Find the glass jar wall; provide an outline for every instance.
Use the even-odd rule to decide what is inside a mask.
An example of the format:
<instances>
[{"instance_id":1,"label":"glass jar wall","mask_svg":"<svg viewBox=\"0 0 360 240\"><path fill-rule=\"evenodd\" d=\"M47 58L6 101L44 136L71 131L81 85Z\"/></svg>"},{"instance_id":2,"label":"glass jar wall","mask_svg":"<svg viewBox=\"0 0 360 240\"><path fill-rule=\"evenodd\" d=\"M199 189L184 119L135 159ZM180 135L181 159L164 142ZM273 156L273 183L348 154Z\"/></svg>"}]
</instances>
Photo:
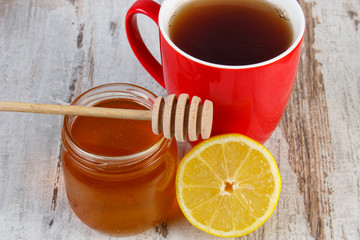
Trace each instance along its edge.
<instances>
[{"instance_id":1,"label":"glass jar wall","mask_svg":"<svg viewBox=\"0 0 360 240\"><path fill-rule=\"evenodd\" d=\"M62 132L62 161L67 197L72 209L79 219L92 228L105 233L119 235L129 235L141 232L165 220L170 209L175 199L175 182L176 169L178 164L176 142L165 139L162 135L158 136L152 133L150 121L99 118L71 116L65 116ZM103 85L92 89L79 96L72 104L77 105L150 110L156 96L152 93L138 86L122 83Z\"/></svg>"}]
</instances>

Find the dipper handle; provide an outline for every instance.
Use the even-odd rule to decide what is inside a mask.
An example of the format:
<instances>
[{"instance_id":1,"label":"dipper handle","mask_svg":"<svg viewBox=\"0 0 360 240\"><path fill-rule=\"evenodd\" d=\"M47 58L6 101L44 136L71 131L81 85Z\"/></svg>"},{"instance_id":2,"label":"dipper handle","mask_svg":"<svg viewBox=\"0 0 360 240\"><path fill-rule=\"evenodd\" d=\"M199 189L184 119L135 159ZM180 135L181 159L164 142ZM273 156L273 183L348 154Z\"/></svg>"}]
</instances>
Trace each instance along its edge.
<instances>
[{"instance_id":1,"label":"dipper handle","mask_svg":"<svg viewBox=\"0 0 360 240\"><path fill-rule=\"evenodd\" d=\"M203 139L209 138L211 133L213 110L212 102L206 100L202 106L199 97L194 97L190 103L188 94L181 94L177 101L176 94L168 96L165 102L163 97L159 97L155 100L152 111L146 110L121 109L98 107L93 107L70 105L61 105L45 104L18 102L0 102L0 111L37 113L52 114L85 116L111 118L142 120L151 120L153 132L158 135L163 131L166 138L171 139L175 136L176 141L184 142L189 132L189 140L193 141L197 140L200 132Z\"/></svg>"}]
</instances>

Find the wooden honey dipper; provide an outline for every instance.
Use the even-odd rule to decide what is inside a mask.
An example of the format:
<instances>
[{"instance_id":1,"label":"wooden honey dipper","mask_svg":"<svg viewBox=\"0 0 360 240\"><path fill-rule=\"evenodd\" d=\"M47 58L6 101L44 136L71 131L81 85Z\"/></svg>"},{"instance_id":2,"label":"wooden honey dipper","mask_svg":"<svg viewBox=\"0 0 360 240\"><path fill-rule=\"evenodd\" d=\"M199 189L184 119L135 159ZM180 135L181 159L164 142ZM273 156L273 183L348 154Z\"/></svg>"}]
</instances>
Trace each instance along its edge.
<instances>
[{"instance_id":1,"label":"wooden honey dipper","mask_svg":"<svg viewBox=\"0 0 360 240\"><path fill-rule=\"evenodd\" d=\"M152 131L158 135L163 131L165 138L172 139L175 135L175 139L183 143L188 135L190 141L196 141L200 133L203 140L210 137L213 117L213 106L211 101L207 100L202 105L199 97L194 96L190 102L188 94L180 94L177 100L175 93L167 97L166 101L161 97L156 98L152 110L117 109L115 108L93 107L70 105L62 105L16 102L0 102L0 111L37 113L52 114L86 116L123 119L144 120L152 120Z\"/></svg>"}]
</instances>

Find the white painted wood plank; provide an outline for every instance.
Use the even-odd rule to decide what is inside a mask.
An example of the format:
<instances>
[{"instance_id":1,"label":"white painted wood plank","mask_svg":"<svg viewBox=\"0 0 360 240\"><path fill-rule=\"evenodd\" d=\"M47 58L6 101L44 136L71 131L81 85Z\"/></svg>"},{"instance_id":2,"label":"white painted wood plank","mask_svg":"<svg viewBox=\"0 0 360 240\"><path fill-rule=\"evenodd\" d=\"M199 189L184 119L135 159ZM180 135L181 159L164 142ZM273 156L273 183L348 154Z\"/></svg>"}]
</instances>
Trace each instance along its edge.
<instances>
[{"instance_id":1,"label":"white painted wood plank","mask_svg":"<svg viewBox=\"0 0 360 240\"><path fill-rule=\"evenodd\" d=\"M321 64L321 70L324 80L328 110L330 131L332 136L333 155L334 159L329 167L332 173L327 172L326 181L330 186L329 191L329 210L333 218L327 221L332 225L327 227L327 235L337 239L360 239L360 233L360 139L360 72L359 68L360 58L360 5L359 1L347 1L316 2L313 14L318 23L315 28L316 34L314 45L318 51L316 57Z\"/></svg>"},{"instance_id":2,"label":"white painted wood plank","mask_svg":"<svg viewBox=\"0 0 360 240\"><path fill-rule=\"evenodd\" d=\"M277 209L272 217L260 228L242 239L313 239L317 238L336 239L359 239L360 191L359 153L360 145L360 71L358 65L360 58L359 2L354 0L341 1L300 1L310 22L306 33L312 36L305 45L299 75L286 114L282 122L266 145L276 158L281 172L283 188ZM93 86L113 82L127 82L140 85L160 95L166 94L142 67L133 54L125 37L124 20L126 12L134 1L88 1L2 0L0 6L0 100L51 103L69 103L71 99ZM93 231L80 222L72 212L66 199L61 168L59 164L61 117L18 113L0 113L0 239L110 239L111 237ZM127 239L176 239L216 239L191 226L178 211L162 232L155 228ZM145 18L140 18L141 31L145 35L153 53L159 58L156 24ZM306 77L313 76L317 84L311 85ZM180 145L181 156L190 148ZM286 126L291 130L298 128L301 134L286 130ZM292 116L299 116L298 125L291 123L297 119ZM315 75L308 75L310 70L316 70ZM300 137L308 137L306 144ZM317 200L315 209L312 200Z\"/></svg>"}]
</instances>

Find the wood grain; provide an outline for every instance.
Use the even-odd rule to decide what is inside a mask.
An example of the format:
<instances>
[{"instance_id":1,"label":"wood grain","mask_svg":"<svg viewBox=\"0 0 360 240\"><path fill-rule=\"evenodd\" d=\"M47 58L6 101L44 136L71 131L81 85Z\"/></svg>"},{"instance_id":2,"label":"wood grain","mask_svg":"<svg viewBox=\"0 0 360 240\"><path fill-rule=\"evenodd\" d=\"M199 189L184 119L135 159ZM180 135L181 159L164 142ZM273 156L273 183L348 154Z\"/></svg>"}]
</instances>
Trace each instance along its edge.
<instances>
[{"instance_id":1,"label":"wood grain","mask_svg":"<svg viewBox=\"0 0 360 240\"><path fill-rule=\"evenodd\" d=\"M282 179L282 190L278 206L273 215L262 227L240 239L360 239L360 70L358 66L360 59L360 2L355 0L335 1L299 0L305 14L307 23L303 49L298 73L289 103L279 126L266 144L278 163ZM2 0L0 6L0 101L45 102L55 104L68 104L83 91L103 83L124 82L136 84L146 88L158 95L166 96L166 92L154 81L138 62L130 48L125 35L124 22L126 11L134 1L34 0ZM0 239L114 239L90 229L80 222L69 207L64 187L60 157L62 117L13 113L0 113ZM176 205L167 221L141 234L124 239L219 239L194 228L183 216ZM139 17L140 29L152 53L159 59L158 33L155 24L145 17ZM179 144L179 158L185 155L192 147L188 144Z\"/></svg>"},{"instance_id":2,"label":"wood grain","mask_svg":"<svg viewBox=\"0 0 360 240\"><path fill-rule=\"evenodd\" d=\"M321 33L329 32L329 26L334 25L330 29L333 34L338 37L338 45L349 40L345 37L341 37L343 32L351 30L347 27L341 28L346 21L338 19L332 15L319 11L318 2L307 2L301 1L301 5L305 12L307 25L303 51L296 83L284 116L281 122L280 127L290 147L289 152L289 162L297 177L299 190L304 200L304 206L309 232L314 239L346 239L347 231L351 232L351 236L359 236L359 221L355 219L348 221L349 225L344 225L337 221L336 215L341 212L341 205L349 203L357 213L359 209L359 202L354 202L358 197L358 174L353 175L352 183L343 183L341 179L334 176L341 176L338 172L345 172L341 168L349 170L358 168L358 164L338 159L345 153L355 156L356 152L352 145L360 145L352 141L347 141L344 133L337 135L335 142L339 143L339 138L349 143L348 149L334 145L334 128L331 127L331 123L338 125L339 121L343 123L340 128L344 128L349 122L337 117L331 121L329 116L334 109L345 108L357 101L359 104L359 99L342 100L337 103L332 100L339 94L333 88L337 81L349 87L341 90L349 93L348 97L359 93L360 79L343 80L347 76L359 71L348 64L348 60L344 59L345 68L343 72L331 72L332 69L337 69L341 63L333 64L341 59L336 59L341 51L334 51L334 42L316 41ZM357 16L337 4L329 4L321 8L338 9L345 10L354 23L355 31L357 31L357 21L353 18ZM355 192L351 193L346 190L339 192L335 190L343 187L349 189L352 185L356 188ZM359 139L359 124L357 120L357 126L353 129L358 135L355 139ZM322 62L318 60L319 53L326 55ZM349 120L360 112L345 115ZM359 61L359 53L353 53L357 55L355 58ZM323 72L328 74L325 79ZM352 48L351 44L345 48ZM350 138L354 134L348 133ZM356 33L358 40L360 34ZM336 29L341 33L335 33ZM349 58L353 57L349 52ZM330 105L327 99L331 99ZM341 199L342 203L335 199ZM360 159L358 154L355 158ZM344 193L348 198L344 198Z\"/></svg>"},{"instance_id":3,"label":"wood grain","mask_svg":"<svg viewBox=\"0 0 360 240\"><path fill-rule=\"evenodd\" d=\"M304 199L306 219L309 224L310 235L316 239L325 239L325 228L329 226L330 232L330 237L333 237L332 230L332 207L329 201L328 195L331 191L331 185L326 180L326 174L331 174L331 164L334 160L333 155L332 139L329 127L328 112L324 84L324 80L320 69L321 67L316 58L316 51L314 47L316 20L312 14L314 4L301 2L306 18L306 33L304 39L303 54L299 65L299 69L293 92L283 118L280 125L286 139L290 146L289 155L289 161L292 168L296 174L300 192Z\"/></svg>"}]
</instances>

